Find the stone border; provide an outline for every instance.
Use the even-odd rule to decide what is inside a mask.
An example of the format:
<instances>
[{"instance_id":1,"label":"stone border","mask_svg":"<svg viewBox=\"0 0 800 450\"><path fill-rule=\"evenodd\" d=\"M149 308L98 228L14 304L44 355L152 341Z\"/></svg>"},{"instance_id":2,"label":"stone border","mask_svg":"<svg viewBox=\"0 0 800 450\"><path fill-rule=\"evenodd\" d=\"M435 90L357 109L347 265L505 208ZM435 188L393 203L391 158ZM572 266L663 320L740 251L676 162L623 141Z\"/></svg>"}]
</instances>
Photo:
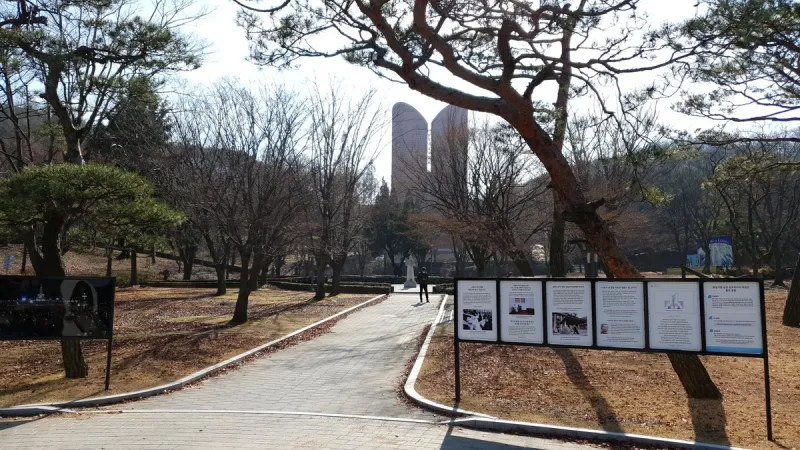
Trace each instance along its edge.
<instances>
[{"instance_id":1,"label":"stone border","mask_svg":"<svg viewBox=\"0 0 800 450\"><path fill-rule=\"evenodd\" d=\"M443 315L447 301L445 294L440 307L439 313L430 328L412 369L404 386L404 392L413 401L424 408L437 412L461 418L455 418L440 422L441 425L458 426L481 430L508 432L519 432L541 436L552 437L573 438L607 442L609 441L658 447L665 447L698 450L721 450L726 449L743 450L733 447L642 435L576 428L534 423L501 420L494 417L454 407L450 407L430 400L419 394L415 389L415 385L423 364L427 351L436 329Z\"/></svg>"},{"instance_id":2,"label":"stone border","mask_svg":"<svg viewBox=\"0 0 800 450\"><path fill-rule=\"evenodd\" d=\"M413 401L424 408L454 416L471 416L494 419L494 417L454 407L449 407L429 400L418 393L415 389L415 384L420 372L429 346L436 331L436 327L442 319L447 301L447 295L443 295L442 298L439 312L430 328L417 356L414 366L409 374L404 387L405 394Z\"/></svg>"},{"instance_id":3,"label":"stone border","mask_svg":"<svg viewBox=\"0 0 800 450\"><path fill-rule=\"evenodd\" d=\"M191 374L175 381L159 386L142 390L108 396L52 403L33 404L21 405L9 408L0 408L0 417L18 417L57 413L67 413L74 412L67 408L80 407L96 407L151 397L170 391L178 389L237 363L267 348L275 345L342 316L353 312L386 297L386 293L372 298L366 301L340 312L279 338L228 359L224 361Z\"/></svg>"}]
</instances>

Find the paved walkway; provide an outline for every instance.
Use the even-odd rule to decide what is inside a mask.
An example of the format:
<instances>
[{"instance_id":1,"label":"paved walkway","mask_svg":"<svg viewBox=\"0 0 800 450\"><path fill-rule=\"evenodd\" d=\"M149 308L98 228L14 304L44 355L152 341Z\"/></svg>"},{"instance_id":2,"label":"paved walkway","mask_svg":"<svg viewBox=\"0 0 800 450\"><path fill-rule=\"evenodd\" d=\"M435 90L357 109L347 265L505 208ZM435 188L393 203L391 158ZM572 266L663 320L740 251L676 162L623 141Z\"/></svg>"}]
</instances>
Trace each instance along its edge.
<instances>
[{"instance_id":1,"label":"paved walkway","mask_svg":"<svg viewBox=\"0 0 800 450\"><path fill-rule=\"evenodd\" d=\"M586 448L554 441L474 431L437 425L443 418L409 405L397 392L406 367L417 351L415 341L437 314L440 295L432 296L432 303L417 305L418 295L398 294L383 302L354 313L334 326L329 333L249 363L238 370L208 380L194 387L145 400L109 407L91 414L0 422L0 448L379 448L471 448L502 449L529 448L565 449ZM327 416L323 414L390 417L395 420ZM125 410L121 414L110 410Z\"/></svg>"}]
</instances>

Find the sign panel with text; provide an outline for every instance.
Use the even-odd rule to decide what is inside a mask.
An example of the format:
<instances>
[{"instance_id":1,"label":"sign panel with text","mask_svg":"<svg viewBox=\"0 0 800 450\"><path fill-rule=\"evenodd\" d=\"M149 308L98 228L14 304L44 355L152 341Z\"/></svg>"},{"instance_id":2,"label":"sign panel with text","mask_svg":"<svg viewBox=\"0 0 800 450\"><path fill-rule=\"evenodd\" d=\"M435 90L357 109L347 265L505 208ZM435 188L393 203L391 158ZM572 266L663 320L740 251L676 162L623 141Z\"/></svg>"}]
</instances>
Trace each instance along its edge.
<instances>
[{"instance_id":1,"label":"sign panel with text","mask_svg":"<svg viewBox=\"0 0 800 450\"><path fill-rule=\"evenodd\" d=\"M640 281L619 282L599 281L595 283L596 313L598 326L597 341L598 345L604 347L645 349L645 332L644 283Z\"/></svg>"},{"instance_id":2,"label":"sign panel with text","mask_svg":"<svg viewBox=\"0 0 800 450\"><path fill-rule=\"evenodd\" d=\"M764 350L762 336L762 323L760 303L760 289L757 282L741 282L737 283L711 281L704 283L706 352L720 353L762 354Z\"/></svg>"},{"instance_id":3,"label":"sign panel with text","mask_svg":"<svg viewBox=\"0 0 800 450\"><path fill-rule=\"evenodd\" d=\"M505 342L518 343L529 343L542 344L544 340L542 293L542 282L529 280L501 280L500 284L501 306L501 340Z\"/></svg>"},{"instance_id":4,"label":"sign panel with text","mask_svg":"<svg viewBox=\"0 0 800 450\"><path fill-rule=\"evenodd\" d=\"M492 280L460 280L458 286L457 297L459 322L458 335L461 339L485 341L497 341L497 301L496 282Z\"/></svg>"},{"instance_id":5,"label":"sign panel with text","mask_svg":"<svg viewBox=\"0 0 800 450\"><path fill-rule=\"evenodd\" d=\"M695 282L648 282L650 348L657 350L678 350L698 352L702 350L701 322L699 284Z\"/></svg>"},{"instance_id":6,"label":"sign panel with text","mask_svg":"<svg viewBox=\"0 0 800 450\"><path fill-rule=\"evenodd\" d=\"M593 346L593 332L592 310L591 281L546 281L548 343L557 345Z\"/></svg>"}]
</instances>

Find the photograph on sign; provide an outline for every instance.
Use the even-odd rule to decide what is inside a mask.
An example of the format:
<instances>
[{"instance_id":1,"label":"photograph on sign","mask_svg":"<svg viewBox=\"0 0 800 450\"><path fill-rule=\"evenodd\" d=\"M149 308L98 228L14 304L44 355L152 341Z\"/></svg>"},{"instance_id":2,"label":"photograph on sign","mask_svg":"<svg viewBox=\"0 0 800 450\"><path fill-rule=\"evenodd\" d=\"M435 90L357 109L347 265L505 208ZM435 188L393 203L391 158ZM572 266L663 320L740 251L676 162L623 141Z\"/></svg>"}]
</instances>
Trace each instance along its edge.
<instances>
[{"instance_id":1,"label":"photograph on sign","mask_svg":"<svg viewBox=\"0 0 800 450\"><path fill-rule=\"evenodd\" d=\"M597 345L607 347L645 349L644 305L644 297L643 282L633 281L597 281L595 285L597 332Z\"/></svg>"},{"instance_id":2,"label":"photograph on sign","mask_svg":"<svg viewBox=\"0 0 800 450\"><path fill-rule=\"evenodd\" d=\"M522 280L500 280L501 308L501 340L505 342L540 344L544 342L544 335L542 305L542 281Z\"/></svg>"},{"instance_id":3,"label":"photograph on sign","mask_svg":"<svg viewBox=\"0 0 800 450\"><path fill-rule=\"evenodd\" d=\"M592 330L593 326L591 314L591 283L587 281L546 281L548 341L550 344L561 345L592 346L593 342Z\"/></svg>"},{"instance_id":4,"label":"photograph on sign","mask_svg":"<svg viewBox=\"0 0 800 450\"><path fill-rule=\"evenodd\" d=\"M716 281L704 282L706 352L723 353L762 354L763 350L761 307L761 294L758 282Z\"/></svg>"},{"instance_id":5,"label":"photograph on sign","mask_svg":"<svg viewBox=\"0 0 800 450\"><path fill-rule=\"evenodd\" d=\"M650 348L664 350L702 351L702 346L699 289L699 284L693 281L689 282L648 282L648 311Z\"/></svg>"},{"instance_id":6,"label":"photograph on sign","mask_svg":"<svg viewBox=\"0 0 800 450\"><path fill-rule=\"evenodd\" d=\"M67 338L94 339L107 339L111 336L112 328L114 290L113 280L109 278L81 279L40 278L34 277L0 277L0 340L48 339Z\"/></svg>"},{"instance_id":7,"label":"photograph on sign","mask_svg":"<svg viewBox=\"0 0 800 450\"><path fill-rule=\"evenodd\" d=\"M457 299L459 311L457 311L458 322L458 335L460 339L493 341L497 341L497 303L496 282L492 280L457 280Z\"/></svg>"}]
</instances>

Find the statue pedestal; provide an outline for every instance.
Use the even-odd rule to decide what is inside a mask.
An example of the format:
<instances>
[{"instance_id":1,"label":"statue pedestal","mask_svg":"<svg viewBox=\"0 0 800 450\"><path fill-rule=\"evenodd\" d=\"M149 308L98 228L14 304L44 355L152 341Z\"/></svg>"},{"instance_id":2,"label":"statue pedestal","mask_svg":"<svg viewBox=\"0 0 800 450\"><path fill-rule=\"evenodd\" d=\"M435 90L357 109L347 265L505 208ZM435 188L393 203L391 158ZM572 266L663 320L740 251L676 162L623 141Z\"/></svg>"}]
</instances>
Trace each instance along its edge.
<instances>
[{"instance_id":1,"label":"statue pedestal","mask_svg":"<svg viewBox=\"0 0 800 450\"><path fill-rule=\"evenodd\" d=\"M403 285L404 289L416 288L417 284L414 279L413 261L406 261L407 269L406 281Z\"/></svg>"}]
</instances>

